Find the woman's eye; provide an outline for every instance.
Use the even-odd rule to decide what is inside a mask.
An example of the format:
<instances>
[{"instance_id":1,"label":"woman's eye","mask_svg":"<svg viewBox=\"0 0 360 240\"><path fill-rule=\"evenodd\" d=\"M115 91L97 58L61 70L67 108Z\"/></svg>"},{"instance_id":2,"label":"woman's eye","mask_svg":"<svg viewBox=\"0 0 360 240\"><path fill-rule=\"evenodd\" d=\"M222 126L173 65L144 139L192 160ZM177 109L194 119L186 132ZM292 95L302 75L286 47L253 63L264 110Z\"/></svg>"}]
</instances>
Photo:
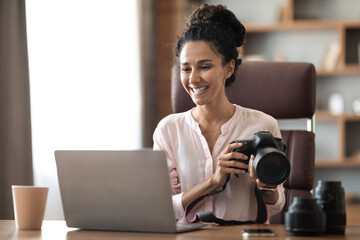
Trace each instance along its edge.
<instances>
[{"instance_id":1,"label":"woman's eye","mask_svg":"<svg viewBox=\"0 0 360 240\"><path fill-rule=\"evenodd\" d=\"M191 71L191 69L186 67L185 67L180 70L183 72L187 72Z\"/></svg>"},{"instance_id":2,"label":"woman's eye","mask_svg":"<svg viewBox=\"0 0 360 240\"><path fill-rule=\"evenodd\" d=\"M212 67L208 65L203 65L205 66L201 66L200 69L205 70L209 69Z\"/></svg>"}]
</instances>

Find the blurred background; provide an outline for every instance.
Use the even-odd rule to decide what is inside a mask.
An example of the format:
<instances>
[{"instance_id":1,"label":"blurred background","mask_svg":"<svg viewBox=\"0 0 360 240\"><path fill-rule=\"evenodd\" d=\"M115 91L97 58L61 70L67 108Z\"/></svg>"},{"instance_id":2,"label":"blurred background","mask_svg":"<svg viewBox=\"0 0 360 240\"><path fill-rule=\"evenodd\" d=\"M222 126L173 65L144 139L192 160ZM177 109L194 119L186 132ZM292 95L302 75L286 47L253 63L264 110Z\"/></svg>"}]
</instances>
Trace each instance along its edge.
<instances>
[{"instance_id":1,"label":"blurred background","mask_svg":"<svg viewBox=\"0 0 360 240\"><path fill-rule=\"evenodd\" d=\"M158 122L172 111L171 107L170 86L171 68L176 62L173 52L177 39L185 28L186 19L196 7L205 2L226 5L247 28L246 43L240 50L243 61L297 61L314 63L317 73L316 152L315 187L318 180L341 180L345 189L349 207L359 212L360 190L358 186L360 171L360 0L233 0L211 1L187 0L137 0L124 2L115 0L18 0L10 1L0 0L0 71L0 142L0 194L1 200L0 219L13 218L10 191L11 184L50 185L49 199L45 219L63 219L53 151L60 149L134 149L152 146L152 134ZM281 128L306 128L306 122L300 121L280 121ZM360 225L360 219L350 220Z\"/></svg>"}]
</instances>

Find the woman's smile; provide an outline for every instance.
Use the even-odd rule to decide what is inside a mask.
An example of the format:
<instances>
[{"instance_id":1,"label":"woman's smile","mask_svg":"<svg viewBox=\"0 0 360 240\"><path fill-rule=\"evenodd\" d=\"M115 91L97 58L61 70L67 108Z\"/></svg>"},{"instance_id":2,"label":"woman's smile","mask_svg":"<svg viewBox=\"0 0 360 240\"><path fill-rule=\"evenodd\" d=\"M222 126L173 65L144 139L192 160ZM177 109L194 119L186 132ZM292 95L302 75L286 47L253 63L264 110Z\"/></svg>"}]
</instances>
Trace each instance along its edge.
<instances>
[{"instance_id":1,"label":"woman's smile","mask_svg":"<svg viewBox=\"0 0 360 240\"><path fill-rule=\"evenodd\" d=\"M194 93L197 95L198 95L205 92L209 87L208 86L205 86L201 87L191 87L191 89L193 92Z\"/></svg>"}]
</instances>

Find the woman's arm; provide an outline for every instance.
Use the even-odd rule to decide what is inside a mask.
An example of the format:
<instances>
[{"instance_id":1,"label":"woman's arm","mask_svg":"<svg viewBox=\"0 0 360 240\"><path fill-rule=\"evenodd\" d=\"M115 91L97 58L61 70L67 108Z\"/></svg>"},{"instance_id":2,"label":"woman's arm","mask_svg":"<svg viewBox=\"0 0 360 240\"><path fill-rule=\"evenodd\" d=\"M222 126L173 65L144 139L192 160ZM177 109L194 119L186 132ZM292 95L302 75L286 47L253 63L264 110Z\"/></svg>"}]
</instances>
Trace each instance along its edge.
<instances>
[{"instance_id":1,"label":"woman's arm","mask_svg":"<svg viewBox=\"0 0 360 240\"><path fill-rule=\"evenodd\" d=\"M218 161L215 173L210 177L201 182L192 188L184 192L182 198L182 205L184 209L191 201L202 195L213 191L217 189L222 187L225 183L228 175L231 174L245 174L245 171L237 168L247 169L249 166L241 162L234 160L230 159L241 159L245 160L249 158L241 153L235 152L231 152L232 149L241 147L243 143L234 143L228 145L221 155Z\"/></svg>"}]
</instances>

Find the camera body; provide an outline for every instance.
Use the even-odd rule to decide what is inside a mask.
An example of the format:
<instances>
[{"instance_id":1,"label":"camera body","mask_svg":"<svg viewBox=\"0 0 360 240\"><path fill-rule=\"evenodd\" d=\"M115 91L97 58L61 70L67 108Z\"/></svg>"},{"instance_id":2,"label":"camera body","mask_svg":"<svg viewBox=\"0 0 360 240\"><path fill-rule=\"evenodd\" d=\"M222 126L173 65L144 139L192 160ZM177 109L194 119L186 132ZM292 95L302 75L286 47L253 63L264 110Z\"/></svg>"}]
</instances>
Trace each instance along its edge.
<instances>
[{"instance_id":1,"label":"camera body","mask_svg":"<svg viewBox=\"0 0 360 240\"><path fill-rule=\"evenodd\" d=\"M242 147L233 149L232 152L238 152L247 156L250 159L251 154L255 156L253 167L256 174L259 179L264 183L271 186L278 185L286 180L290 173L290 164L285 154L286 147L280 138L276 138L268 131L259 131L253 135L252 139L248 140L237 140L230 143L240 142L244 145ZM248 165L249 160L235 159L234 160L242 162ZM246 171L248 169L242 169Z\"/></svg>"}]
</instances>

